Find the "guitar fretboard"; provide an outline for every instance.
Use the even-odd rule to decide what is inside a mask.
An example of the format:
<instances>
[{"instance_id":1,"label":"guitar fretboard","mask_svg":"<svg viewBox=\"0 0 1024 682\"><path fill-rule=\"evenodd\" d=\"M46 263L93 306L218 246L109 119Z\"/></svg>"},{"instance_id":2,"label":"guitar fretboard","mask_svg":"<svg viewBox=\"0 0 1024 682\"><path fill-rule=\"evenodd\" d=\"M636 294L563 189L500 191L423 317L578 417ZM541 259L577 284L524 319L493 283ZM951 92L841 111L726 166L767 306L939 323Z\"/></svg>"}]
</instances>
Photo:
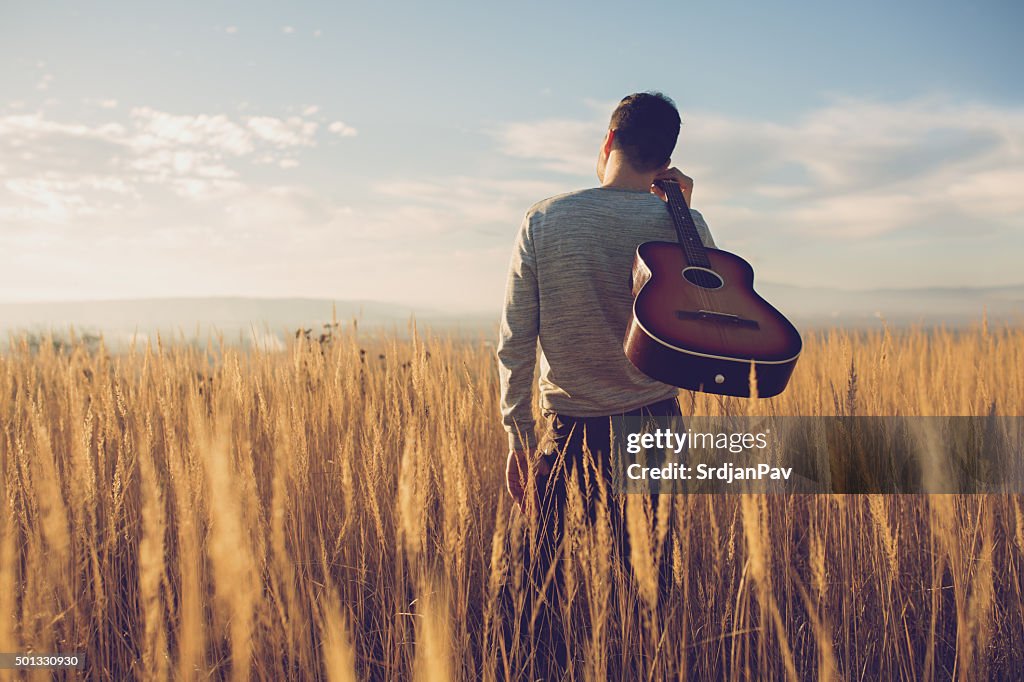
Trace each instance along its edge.
<instances>
[{"instance_id":1,"label":"guitar fretboard","mask_svg":"<svg viewBox=\"0 0 1024 682\"><path fill-rule=\"evenodd\" d=\"M705 247L700 237L679 184L673 181L659 181L655 183L665 192L668 199L668 207L675 225L679 241L684 250L688 264L692 266L710 268L710 264Z\"/></svg>"}]
</instances>

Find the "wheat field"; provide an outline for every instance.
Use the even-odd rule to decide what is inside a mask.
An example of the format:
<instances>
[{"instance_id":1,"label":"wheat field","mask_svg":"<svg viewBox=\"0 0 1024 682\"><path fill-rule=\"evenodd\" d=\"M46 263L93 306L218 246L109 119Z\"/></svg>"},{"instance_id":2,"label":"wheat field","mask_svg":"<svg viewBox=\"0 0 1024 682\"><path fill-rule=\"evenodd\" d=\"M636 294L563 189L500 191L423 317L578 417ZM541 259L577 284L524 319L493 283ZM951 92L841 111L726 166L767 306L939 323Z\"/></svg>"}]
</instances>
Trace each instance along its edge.
<instances>
[{"instance_id":1,"label":"wheat field","mask_svg":"<svg viewBox=\"0 0 1024 682\"><path fill-rule=\"evenodd\" d=\"M118 355L73 344L35 349L13 338L0 364L0 652L80 652L85 667L57 677L111 680L435 680L548 679L530 621L511 638L501 635L511 616L498 595L504 583L519 611L535 596L520 583L521 551L535 536L504 490L506 439L499 422L498 381L492 344L427 335L382 335L344 325L321 341L299 337L282 352L243 351L220 344L154 343ZM624 562L614 556L607 523L575 524L566 533L564 576L570 597L559 607L572 660L565 679L1006 679L1024 670L1024 506L1016 495L664 495L656 508L632 494L624 501L632 550ZM969 330L810 331L789 390L777 398L755 401L686 394L680 397L685 416L737 412L768 415L895 414L1024 415L1024 329L980 323ZM657 564L672 565L665 606L658 607Z\"/></svg>"}]
</instances>

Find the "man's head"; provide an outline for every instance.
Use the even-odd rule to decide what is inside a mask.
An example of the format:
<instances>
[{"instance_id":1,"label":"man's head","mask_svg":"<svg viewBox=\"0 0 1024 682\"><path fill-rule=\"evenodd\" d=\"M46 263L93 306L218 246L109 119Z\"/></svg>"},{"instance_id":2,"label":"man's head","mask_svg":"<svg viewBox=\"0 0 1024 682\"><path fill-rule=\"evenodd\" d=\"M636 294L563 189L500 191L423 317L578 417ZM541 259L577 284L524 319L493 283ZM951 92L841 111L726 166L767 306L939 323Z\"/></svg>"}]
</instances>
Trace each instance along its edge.
<instances>
[{"instance_id":1,"label":"man's head","mask_svg":"<svg viewBox=\"0 0 1024 682\"><path fill-rule=\"evenodd\" d=\"M605 167L612 150L618 150L632 170L638 173L654 172L667 167L680 130L680 117L672 100L658 92L644 92L629 95L621 100L611 116L608 133L599 153L597 168L598 177L603 183Z\"/></svg>"}]
</instances>

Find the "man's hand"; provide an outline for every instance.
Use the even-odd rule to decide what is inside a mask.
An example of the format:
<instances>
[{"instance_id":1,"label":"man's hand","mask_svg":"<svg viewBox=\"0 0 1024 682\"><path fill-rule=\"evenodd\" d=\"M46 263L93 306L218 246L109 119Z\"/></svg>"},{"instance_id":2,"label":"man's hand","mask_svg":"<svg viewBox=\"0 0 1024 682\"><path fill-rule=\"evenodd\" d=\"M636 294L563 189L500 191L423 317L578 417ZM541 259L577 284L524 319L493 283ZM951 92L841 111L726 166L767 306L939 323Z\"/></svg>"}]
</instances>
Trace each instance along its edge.
<instances>
[{"instance_id":1,"label":"man's hand","mask_svg":"<svg viewBox=\"0 0 1024 682\"><path fill-rule=\"evenodd\" d=\"M692 206L693 179L684 174L677 167L672 167L658 173L655 177L655 180L671 180L676 182L680 185L685 199L688 206ZM667 201L667 196L662 190L652 184L651 191L664 201Z\"/></svg>"},{"instance_id":2,"label":"man's hand","mask_svg":"<svg viewBox=\"0 0 1024 682\"><path fill-rule=\"evenodd\" d=\"M506 472L506 483L508 492L523 511L529 511L525 506L525 498L527 489L533 489L535 500L539 501L539 478L550 474L550 467L544 457L538 457L536 451L527 451L519 450L510 452L507 459ZM533 478L533 485L529 486L531 474ZM537 505L531 505L533 509Z\"/></svg>"}]
</instances>

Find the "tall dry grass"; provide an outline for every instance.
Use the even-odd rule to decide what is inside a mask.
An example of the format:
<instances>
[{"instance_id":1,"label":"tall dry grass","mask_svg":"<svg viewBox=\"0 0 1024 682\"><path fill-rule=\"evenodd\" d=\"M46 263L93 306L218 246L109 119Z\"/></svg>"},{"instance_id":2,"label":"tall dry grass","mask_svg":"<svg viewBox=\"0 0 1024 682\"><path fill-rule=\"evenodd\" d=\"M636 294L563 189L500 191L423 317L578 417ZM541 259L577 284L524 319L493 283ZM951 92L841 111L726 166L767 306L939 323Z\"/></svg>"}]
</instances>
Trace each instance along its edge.
<instances>
[{"instance_id":1,"label":"tall dry grass","mask_svg":"<svg viewBox=\"0 0 1024 682\"><path fill-rule=\"evenodd\" d=\"M482 343L374 337L348 330L325 345L300 339L282 353L243 352L223 346L153 345L120 356L44 346L37 354L15 341L0 362L0 651L79 652L85 655L84 675L96 679L544 679L533 622L527 620L508 641L499 633L536 599L520 575L522 550L537 537L511 509L503 484L505 439L498 420L498 388L493 349ZM558 608L571 652L570 679L1006 678L1024 670L1023 509L1018 496L757 496L717 495L625 500L631 555L617 558L607 517L585 527L580 499L569 500L563 574L566 596ZM778 398L754 403L688 393L681 398L685 414L1024 414L1024 329L981 327L967 331L823 332L809 334L791 388ZM513 613L498 596L506 580ZM670 566L668 582L656 579L662 565Z\"/></svg>"}]
</instances>

